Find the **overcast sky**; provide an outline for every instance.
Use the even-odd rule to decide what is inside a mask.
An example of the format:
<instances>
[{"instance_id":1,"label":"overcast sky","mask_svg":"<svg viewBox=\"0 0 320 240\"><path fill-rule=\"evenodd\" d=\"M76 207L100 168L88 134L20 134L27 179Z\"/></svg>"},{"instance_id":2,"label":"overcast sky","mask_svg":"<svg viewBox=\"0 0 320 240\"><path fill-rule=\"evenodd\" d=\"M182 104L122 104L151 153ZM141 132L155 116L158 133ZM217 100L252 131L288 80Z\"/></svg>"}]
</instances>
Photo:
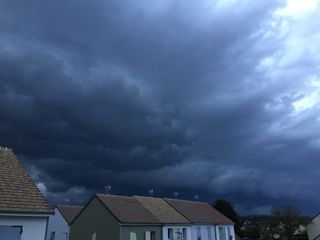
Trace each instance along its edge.
<instances>
[{"instance_id":1,"label":"overcast sky","mask_svg":"<svg viewBox=\"0 0 320 240\"><path fill-rule=\"evenodd\" d=\"M172 197L174 192L179 192L179 197L191 199L198 194L201 200L212 202L218 198L224 198L232 202L240 213L268 213L272 207L290 203L311 216L320 210L319 182L320 154L320 1L314 0L174 0L91 0L44 0L0 0L0 145L11 147L23 162L38 185L52 203L64 202L67 198L72 203L82 203L93 193L104 192L104 185L112 185L112 194L147 194L148 189L154 189L155 196Z\"/></svg>"}]
</instances>

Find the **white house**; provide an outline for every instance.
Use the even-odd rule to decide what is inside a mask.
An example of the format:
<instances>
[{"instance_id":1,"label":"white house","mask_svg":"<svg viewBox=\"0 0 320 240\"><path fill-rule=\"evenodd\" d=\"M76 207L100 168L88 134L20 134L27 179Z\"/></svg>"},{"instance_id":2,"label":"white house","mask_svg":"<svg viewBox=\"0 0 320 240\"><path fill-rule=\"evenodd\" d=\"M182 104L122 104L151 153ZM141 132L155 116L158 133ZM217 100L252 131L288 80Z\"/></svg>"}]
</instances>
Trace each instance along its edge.
<instances>
[{"instance_id":1,"label":"white house","mask_svg":"<svg viewBox=\"0 0 320 240\"><path fill-rule=\"evenodd\" d=\"M156 217L162 222L162 240L192 240L192 233L191 222L171 206L163 199L159 198L149 197L134 196L138 201Z\"/></svg>"},{"instance_id":2,"label":"white house","mask_svg":"<svg viewBox=\"0 0 320 240\"><path fill-rule=\"evenodd\" d=\"M48 218L53 212L47 201L23 167L14 154L10 149L0 147L0 227L0 240L45 240Z\"/></svg>"},{"instance_id":3,"label":"white house","mask_svg":"<svg viewBox=\"0 0 320 240\"><path fill-rule=\"evenodd\" d=\"M63 205L59 205L55 208L54 215L49 217L49 220L47 234L46 240L68 240L69 238L69 225L79 213L83 207L79 206Z\"/></svg>"},{"instance_id":4,"label":"white house","mask_svg":"<svg viewBox=\"0 0 320 240\"><path fill-rule=\"evenodd\" d=\"M235 240L234 223L229 219L212 207L207 203L195 201L180 200L174 199L165 199L167 203L189 220L192 224L191 229L192 240Z\"/></svg>"},{"instance_id":5,"label":"white house","mask_svg":"<svg viewBox=\"0 0 320 240\"><path fill-rule=\"evenodd\" d=\"M307 235L308 233L308 239L311 240L316 240L320 239L320 214L318 215L312 219L310 223L306 225Z\"/></svg>"}]
</instances>

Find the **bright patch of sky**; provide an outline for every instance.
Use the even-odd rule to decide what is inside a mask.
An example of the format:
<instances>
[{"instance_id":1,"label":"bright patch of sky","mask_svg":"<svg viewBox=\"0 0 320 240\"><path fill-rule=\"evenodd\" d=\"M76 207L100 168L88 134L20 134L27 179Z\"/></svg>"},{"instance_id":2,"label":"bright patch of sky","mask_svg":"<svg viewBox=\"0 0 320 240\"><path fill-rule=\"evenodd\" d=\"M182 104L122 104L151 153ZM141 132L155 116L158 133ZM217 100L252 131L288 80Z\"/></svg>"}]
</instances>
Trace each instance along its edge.
<instances>
[{"instance_id":1,"label":"bright patch of sky","mask_svg":"<svg viewBox=\"0 0 320 240\"><path fill-rule=\"evenodd\" d=\"M280 9L276 11L276 15L283 16L287 16L295 18L298 18L307 13L311 11L312 11L316 10L318 6L320 1L318 0L287 0L286 5L285 7Z\"/></svg>"},{"instance_id":2,"label":"bright patch of sky","mask_svg":"<svg viewBox=\"0 0 320 240\"><path fill-rule=\"evenodd\" d=\"M293 105L295 109L296 112L298 112L309 109L320 103L320 79L318 79L315 75L308 83L308 84L310 88L311 89L309 93L302 98L297 101L294 102Z\"/></svg>"}]
</instances>

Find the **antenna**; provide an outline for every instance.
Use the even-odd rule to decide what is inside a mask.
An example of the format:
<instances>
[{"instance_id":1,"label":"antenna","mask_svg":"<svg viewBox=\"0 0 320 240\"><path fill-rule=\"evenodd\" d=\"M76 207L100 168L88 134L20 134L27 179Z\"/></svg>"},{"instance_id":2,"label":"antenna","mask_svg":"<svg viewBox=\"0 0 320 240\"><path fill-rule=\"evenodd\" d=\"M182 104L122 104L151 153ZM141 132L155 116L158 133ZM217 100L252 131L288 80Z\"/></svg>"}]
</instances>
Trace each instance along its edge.
<instances>
[{"instance_id":1,"label":"antenna","mask_svg":"<svg viewBox=\"0 0 320 240\"><path fill-rule=\"evenodd\" d=\"M105 185L105 194L110 194L111 189L111 185Z\"/></svg>"},{"instance_id":2,"label":"antenna","mask_svg":"<svg viewBox=\"0 0 320 240\"><path fill-rule=\"evenodd\" d=\"M175 198L178 198L179 196L179 192L174 192L173 194Z\"/></svg>"},{"instance_id":3,"label":"antenna","mask_svg":"<svg viewBox=\"0 0 320 240\"><path fill-rule=\"evenodd\" d=\"M149 189L148 191L148 195L151 196L155 195L154 194L154 190L153 189Z\"/></svg>"},{"instance_id":4,"label":"antenna","mask_svg":"<svg viewBox=\"0 0 320 240\"><path fill-rule=\"evenodd\" d=\"M194 197L195 201L199 201L199 195L195 195Z\"/></svg>"}]
</instances>

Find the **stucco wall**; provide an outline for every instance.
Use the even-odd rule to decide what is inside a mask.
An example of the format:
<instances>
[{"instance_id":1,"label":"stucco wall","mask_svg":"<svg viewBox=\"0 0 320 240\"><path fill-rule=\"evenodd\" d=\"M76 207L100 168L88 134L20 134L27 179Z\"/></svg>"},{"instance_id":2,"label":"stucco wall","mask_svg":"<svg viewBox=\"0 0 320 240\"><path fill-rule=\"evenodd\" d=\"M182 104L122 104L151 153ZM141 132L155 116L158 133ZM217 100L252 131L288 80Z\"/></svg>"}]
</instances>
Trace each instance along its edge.
<instances>
[{"instance_id":1,"label":"stucco wall","mask_svg":"<svg viewBox=\"0 0 320 240\"><path fill-rule=\"evenodd\" d=\"M47 223L47 217L28 217L8 216L0 216L0 225L11 226L22 226L23 231L21 236L21 240L45 240L46 231Z\"/></svg>"},{"instance_id":2,"label":"stucco wall","mask_svg":"<svg viewBox=\"0 0 320 240\"><path fill-rule=\"evenodd\" d=\"M137 233L137 240L144 240L144 235L146 231L154 231L155 233L155 240L161 240L162 238L161 226L151 226L153 225L147 226L142 226L134 225L130 226L126 225L122 225L121 227L121 231L120 240L130 240L130 232L133 232Z\"/></svg>"},{"instance_id":3,"label":"stucco wall","mask_svg":"<svg viewBox=\"0 0 320 240\"><path fill-rule=\"evenodd\" d=\"M189 225L166 225L168 226L163 226L162 230L163 240L169 240L168 237L168 229L171 228L173 229L174 237L178 236L176 235L178 234L174 234L179 231L181 233L183 232L183 228L186 228L187 234L187 240L192 240L192 233L191 226Z\"/></svg>"},{"instance_id":4,"label":"stucco wall","mask_svg":"<svg viewBox=\"0 0 320 240\"><path fill-rule=\"evenodd\" d=\"M55 214L54 215L49 217L47 234L46 239L46 240L50 240L50 236L51 232L55 232L55 240L67 240L69 236L69 228L68 224L56 207L55 212Z\"/></svg>"},{"instance_id":5,"label":"stucco wall","mask_svg":"<svg viewBox=\"0 0 320 240\"><path fill-rule=\"evenodd\" d=\"M235 240L235 236L234 227L233 225L215 225L217 226L211 225L192 225L192 240L197 240L197 229L200 228L201 240L210 240L208 231L212 232L211 233L211 240L221 240L219 234L219 227L224 227L226 232L227 240L229 240L228 236L227 227L230 227L230 235L232 236L232 240Z\"/></svg>"},{"instance_id":6,"label":"stucco wall","mask_svg":"<svg viewBox=\"0 0 320 240\"><path fill-rule=\"evenodd\" d=\"M117 220L114 217L102 204L100 201L94 198L78 217L72 224L70 228L70 240L91 240L92 235L96 232L96 240L119 240L120 231L120 227Z\"/></svg>"},{"instance_id":7,"label":"stucco wall","mask_svg":"<svg viewBox=\"0 0 320 240\"><path fill-rule=\"evenodd\" d=\"M232 225L218 225L215 227L216 237L217 237L216 240L222 240L224 239L220 239L219 231L219 227L224 227L226 230L227 240L231 240L228 237L227 228L230 228L231 230L230 234L231 233L232 240L235 240L236 239L235 236L234 226Z\"/></svg>"},{"instance_id":8,"label":"stucco wall","mask_svg":"<svg viewBox=\"0 0 320 240\"><path fill-rule=\"evenodd\" d=\"M209 240L209 238L208 229L211 233L212 240L216 240L215 235L215 227L211 225L193 225L192 228L192 240L197 240L197 229L200 227L201 240Z\"/></svg>"}]
</instances>

